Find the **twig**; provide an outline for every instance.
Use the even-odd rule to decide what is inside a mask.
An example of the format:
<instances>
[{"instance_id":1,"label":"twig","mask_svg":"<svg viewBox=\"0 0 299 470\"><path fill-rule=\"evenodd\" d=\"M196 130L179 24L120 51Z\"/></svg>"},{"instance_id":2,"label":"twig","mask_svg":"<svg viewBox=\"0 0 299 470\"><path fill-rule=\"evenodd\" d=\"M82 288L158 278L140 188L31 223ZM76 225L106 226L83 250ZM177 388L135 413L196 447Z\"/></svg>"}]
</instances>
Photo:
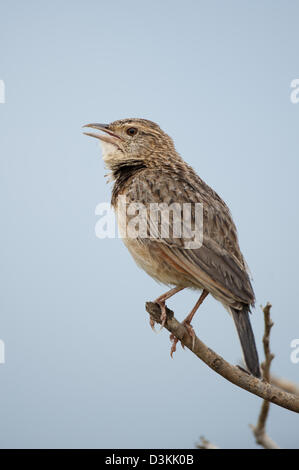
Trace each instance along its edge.
<instances>
[{"instance_id":1,"label":"twig","mask_svg":"<svg viewBox=\"0 0 299 470\"><path fill-rule=\"evenodd\" d=\"M257 444L261 445L264 449L279 449L279 446L267 435L266 430L266 421L269 413L270 403L269 401L264 399L262 404L261 409L256 426L250 425L256 440ZM264 318L264 329L263 344L264 348L265 360L261 366L263 374L263 380L269 384L270 378L270 369L272 361L274 357L270 350L270 335L271 329L274 324L271 319L270 314L271 304L267 302L267 305L263 308Z\"/></svg>"},{"instance_id":2,"label":"twig","mask_svg":"<svg viewBox=\"0 0 299 470\"><path fill-rule=\"evenodd\" d=\"M268 302L263 309L264 317L264 329L263 344L264 348L265 360L261 366L263 373L263 379L268 382L270 378L270 369L272 361L274 358L274 354L271 353L270 348L270 336L271 330L274 324L270 316L270 312L272 305Z\"/></svg>"},{"instance_id":3,"label":"twig","mask_svg":"<svg viewBox=\"0 0 299 470\"><path fill-rule=\"evenodd\" d=\"M199 441L196 445L196 448L201 449L219 449L219 447L218 447L209 441L203 436L200 437L200 443Z\"/></svg>"},{"instance_id":4,"label":"twig","mask_svg":"<svg viewBox=\"0 0 299 470\"><path fill-rule=\"evenodd\" d=\"M296 383L285 378L276 376L277 375L270 374L270 378L269 383L288 393L299 396L299 385ZM245 366L242 360L239 367L243 368L244 370Z\"/></svg>"},{"instance_id":5,"label":"twig","mask_svg":"<svg viewBox=\"0 0 299 470\"><path fill-rule=\"evenodd\" d=\"M205 345L197 336L193 339L188 332L184 325L177 321L173 315L173 312L167 308L167 319L165 325L166 329L180 340L184 346L185 346L217 373L236 385L260 397L277 405L298 413L299 411L299 397L283 391L277 387L264 382L244 372L237 367L232 365L226 361L219 355ZM160 323L161 311L160 306L152 302L146 302L146 309L155 322Z\"/></svg>"},{"instance_id":6,"label":"twig","mask_svg":"<svg viewBox=\"0 0 299 470\"><path fill-rule=\"evenodd\" d=\"M270 378L269 383L276 386L278 388L291 394L299 396L299 384L282 377L279 377L270 373ZM244 369L246 366L244 362L240 360L240 365L238 366Z\"/></svg>"},{"instance_id":7,"label":"twig","mask_svg":"<svg viewBox=\"0 0 299 470\"><path fill-rule=\"evenodd\" d=\"M289 393L299 396L299 385L287 379L275 376L271 374L270 377L270 383Z\"/></svg>"}]
</instances>

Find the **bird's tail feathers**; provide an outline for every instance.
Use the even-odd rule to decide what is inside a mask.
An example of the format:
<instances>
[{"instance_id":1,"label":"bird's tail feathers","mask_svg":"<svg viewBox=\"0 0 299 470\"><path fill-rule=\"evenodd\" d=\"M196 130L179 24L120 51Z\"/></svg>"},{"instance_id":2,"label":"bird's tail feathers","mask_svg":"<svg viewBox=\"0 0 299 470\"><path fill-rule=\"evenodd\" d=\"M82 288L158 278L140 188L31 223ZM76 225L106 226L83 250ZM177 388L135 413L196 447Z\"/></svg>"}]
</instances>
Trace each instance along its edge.
<instances>
[{"instance_id":1,"label":"bird's tail feathers","mask_svg":"<svg viewBox=\"0 0 299 470\"><path fill-rule=\"evenodd\" d=\"M240 341L243 352L245 364L252 375L259 378L261 377L259 361L258 355L256 347L255 340L249 317L249 305L244 305L242 310L238 310L233 308L230 309L234 320Z\"/></svg>"}]
</instances>

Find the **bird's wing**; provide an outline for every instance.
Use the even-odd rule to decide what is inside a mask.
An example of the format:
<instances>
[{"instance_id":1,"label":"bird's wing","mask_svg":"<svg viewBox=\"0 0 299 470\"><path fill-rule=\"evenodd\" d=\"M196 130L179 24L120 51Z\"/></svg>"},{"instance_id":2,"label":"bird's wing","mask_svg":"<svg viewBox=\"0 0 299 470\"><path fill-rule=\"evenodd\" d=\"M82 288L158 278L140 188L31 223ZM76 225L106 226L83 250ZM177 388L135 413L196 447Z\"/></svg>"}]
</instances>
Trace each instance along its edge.
<instances>
[{"instance_id":1,"label":"bird's wing","mask_svg":"<svg viewBox=\"0 0 299 470\"><path fill-rule=\"evenodd\" d=\"M239 247L236 228L226 205L216 193L198 177L196 181L189 182L180 175L173 172L167 172L147 169L136 174L132 179L126 190L127 203L136 202L141 203L147 208L144 212L151 242L159 243L160 255L171 264L178 266L190 275L200 286L204 286L217 297L221 299L230 299L231 303L236 302L254 303L254 295L244 260ZM161 203L172 207L172 214L169 225L160 214L158 218L152 216L152 208ZM183 221L183 204L191 204L191 225L186 217L185 223L181 222L181 237L174 233L174 220ZM201 227L202 237L197 232L195 203L199 203L202 208L202 229ZM193 229L200 241L200 247L190 247L190 239ZM139 243L148 243L149 239L138 234Z\"/></svg>"}]
</instances>

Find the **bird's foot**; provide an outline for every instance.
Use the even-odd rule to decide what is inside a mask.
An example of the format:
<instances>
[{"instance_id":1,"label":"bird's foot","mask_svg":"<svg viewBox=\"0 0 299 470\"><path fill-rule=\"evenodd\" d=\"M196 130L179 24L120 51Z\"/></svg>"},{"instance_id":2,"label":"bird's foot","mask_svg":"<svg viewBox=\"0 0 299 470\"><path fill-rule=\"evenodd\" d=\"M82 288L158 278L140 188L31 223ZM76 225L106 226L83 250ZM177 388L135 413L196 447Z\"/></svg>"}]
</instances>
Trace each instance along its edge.
<instances>
[{"instance_id":1,"label":"bird's foot","mask_svg":"<svg viewBox=\"0 0 299 470\"><path fill-rule=\"evenodd\" d=\"M160 331L162 330L165 325L167 319L166 306L165 300L162 300L156 299L155 302L156 303L160 306L161 312L161 318L160 316L161 326ZM153 330L155 331L154 324L156 323L151 319L150 323ZM153 321L153 327L152 325L152 321Z\"/></svg>"},{"instance_id":2,"label":"bird's foot","mask_svg":"<svg viewBox=\"0 0 299 470\"><path fill-rule=\"evenodd\" d=\"M187 320L189 319L185 319L182 323L185 327L192 339L192 350L194 349L195 339L195 333L193 327L189 321ZM170 352L171 357L173 358L173 354L176 350L176 346L177 344L180 340L172 334L171 333L170 338L172 344ZM184 345L181 341L181 345L184 350Z\"/></svg>"},{"instance_id":3,"label":"bird's foot","mask_svg":"<svg viewBox=\"0 0 299 470\"><path fill-rule=\"evenodd\" d=\"M171 349L170 351L170 355L173 360L173 355L176 350L176 346L179 341L179 339L175 336L172 334L170 334L170 340L172 343ZM182 347L184 348L183 344L181 342Z\"/></svg>"},{"instance_id":4,"label":"bird's foot","mask_svg":"<svg viewBox=\"0 0 299 470\"><path fill-rule=\"evenodd\" d=\"M193 327L189 322L185 320L183 323L192 339L192 349L194 349L195 339L195 333Z\"/></svg>"},{"instance_id":5,"label":"bird's foot","mask_svg":"<svg viewBox=\"0 0 299 470\"><path fill-rule=\"evenodd\" d=\"M156 323L153 319L151 315L150 318L149 322L151 327L154 332L156 332L155 326L155 322Z\"/></svg>"}]
</instances>

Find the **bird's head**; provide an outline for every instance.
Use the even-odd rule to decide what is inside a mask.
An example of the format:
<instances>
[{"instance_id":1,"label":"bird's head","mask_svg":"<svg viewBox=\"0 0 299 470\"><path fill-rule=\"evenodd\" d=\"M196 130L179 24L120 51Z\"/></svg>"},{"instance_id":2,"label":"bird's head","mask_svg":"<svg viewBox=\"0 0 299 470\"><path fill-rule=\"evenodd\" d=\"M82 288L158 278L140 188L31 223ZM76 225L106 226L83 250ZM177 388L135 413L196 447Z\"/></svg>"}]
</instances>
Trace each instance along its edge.
<instances>
[{"instance_id":1,"label":"bird's head","mask_svg":"<svg viewBox=\"0 0 299 470\"><path fill-rule=\"evenodd\" d=\"M103 133L85 132L86 135L99 139L101 142L103 158L108 168L113 169L120 165L129 164L132 162L140 162L144 163L158 161L162 158L166 158L176 154L172 139L155 123L145 119L131 118L115 121L109 124L97 124L99 123L88 124L84 126L101 132Z\"/></svg>"}]
</instances>

